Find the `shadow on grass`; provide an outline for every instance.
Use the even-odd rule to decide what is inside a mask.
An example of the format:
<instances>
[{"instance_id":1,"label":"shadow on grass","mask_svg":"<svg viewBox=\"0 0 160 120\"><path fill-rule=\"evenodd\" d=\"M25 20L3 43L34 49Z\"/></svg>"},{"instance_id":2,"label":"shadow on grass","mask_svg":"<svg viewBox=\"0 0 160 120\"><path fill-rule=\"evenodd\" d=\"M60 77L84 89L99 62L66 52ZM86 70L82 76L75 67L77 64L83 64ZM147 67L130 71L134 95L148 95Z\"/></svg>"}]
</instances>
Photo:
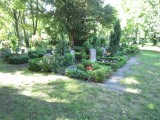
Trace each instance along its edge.
<instances>
[{"instance_id":1,"label":"shadow on grass","mask_svg":"<svg viewBox=\"0 0 160 120\"><path fill-rule=\"evenodd\" d=\"M0 72L3 73L9 73L13 74L17 72L18 71L22 73L22 74L26 74L28 70L27 67L28 69L28 64L23 64L17 65L9 64L4 61L1 59L0 60Z\"/></svg>"},{"instance_id":2,"label":"shadow on grass","mask_svg":"<svg viewBox=\"0 0 160 120\"><path fill-rule=\"evenodd\" d=\"M11 87L0 87L0 119L5 120L46 120L67 119L88 119L92 118L92 114L87 110L91 110L91 106L88 101L86 103L83 99L85 99L87 100L86 96L82 96L77 94L77 92L72 89L74 91L72 91L67 88L68 84L68 83L61 81L54 84L53 82L48 84L50 85L48 86L53 86L50 92L47 93L47 88L45 93L49 95L49 99L56 99L48 102L47 100L40 99L37 97L31 97L20 94L21 91ZM42 85L38 87L43 89L44 84L40 84ZM84 98L82 99L80 97Z\"/></svg>"}]
</instances>

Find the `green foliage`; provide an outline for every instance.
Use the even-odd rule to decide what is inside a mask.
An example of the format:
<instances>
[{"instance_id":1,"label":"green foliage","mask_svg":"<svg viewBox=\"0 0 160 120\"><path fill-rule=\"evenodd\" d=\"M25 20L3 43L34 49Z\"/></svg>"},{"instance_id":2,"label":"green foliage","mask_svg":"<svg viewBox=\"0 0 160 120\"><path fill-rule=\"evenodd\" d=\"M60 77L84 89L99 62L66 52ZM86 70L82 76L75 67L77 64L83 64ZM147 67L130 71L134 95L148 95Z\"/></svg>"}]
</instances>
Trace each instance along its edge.
<instances>
[{"instance_id":1,"label":"green foliage","mask_svg":"<svg viewBox=\"0 0 160 120\"><path fill-rule=\"evenodd\" d=\"M71 53L65 53L64 58L65 58L64 61L64 65L68 66L72 64L73 62L73 57Z\"/></svg>"},{"instance_id":2,"label":"green foliage","mask_svg":"<svg viewBox=\"0 0 160 120\"><path fill-rule=\"evenodd\" d=\"M63 59L64 58L57 56L59 57L55 56L57 57L53 56L48 56L50 57L38 58L37 58L29 60L28 65L29 63L29 70L37 72L55 72L55 73L59 72L60 66L61 68L63 64L62 62L61 64L62 60L58 61L59 59Z\"/></svg>"},{"instance_id":3,"label":"green foliage","mask_svg":"<svg viewBox=\"0 0 160 120\"><path fill-rule=\"evenodd\" d=\"M97 57L102 57L103 55L103 49L99 47L96 47L96 53Z\"/></svg>"},{"instance_id":4,"label":"green foliage","mask_svg":"<svg viewBox=\"0 0 160 120\"><path fill-rule=\"evenodd\" d=\"M28 55L31 59L35 58L39 58L43 57L46 52L47 52L46 49L39 48L35 50L32 50L28 51Z\"/></svg>"},{"instance_id":5,"label":"green foliage","mask_svg":"<svg viewBox=\"0 0 160 120\"><path fill-rule=\"evenodd\" d=\"M92 62L90 60L86 60L84 59L83 58L82 63L84 66L85 67L92 65Z\"/></svg>"},{"instance_id":6,"label":"green foliage","mask_svg":"<svg viewBox=\"0 0 160 120\"><path fill-rule=\"evenodd\" d=\"M123 51L122 51L124 55L131 55L131 56L136 54L140 52L139 48L137 47L139 46L131 45L133 46L129 46L123 49Z\"/></svg>"},{"instance_id":7,"label":"green foliage","mask_svg":"<svg viewBox=\"0 0 160 120\"><path fill-rule=\"evenodd\" d=\"M79 61L82 59L82 55L81 52L75 52L75 58L78 62Z\"/></svg>"},{"instance_id":8,"label":"green foliage","mask_svg":"<svg viewBox=\"0 0 160 120\"><path fill-rule=\"evenodd\" d=\"M93 48L92 44L88 41L85 41L83 44L83 48L82 46L83 50L85 50L88 54L89 50L89 49Z\"/></svg>"},{"instance_id":9,"label":"green foliage","mask_svg":"<svg viewBox=\"0 0 160 120\"><path fill-rule=\"evenodd\" d=\"M7 48L2 48L1 50L2 56L4 61L8 61L8 59L11 55L12 56L11 50Z\"/></svg>"},{"instance_id":10,"label":"green foliage","mask_svg":"<svg viewBox=\"0 0 160 120\"><path fill-rule=\"evenodd\" d=\"M82 49L81 56L82 59L87 59L88 57L87 53L83 50Z\"/></svg>"},{"instance_id":11,"label":"green foliage","mask_svg":"<svg viewBox=\"0 0 160 120\"><path fill-rule=\"evenodd\" d=\"M72 78L83 79L84 80L88 80L90 76L85 72L81 70L77 69L66 69L65 74L66 75Z\"/></svg>"},{"instance_id":12,"label":"green foliage","mask_svg":"<svg viewBox=\"0 0 160 120\"><path fill-rule=\"evenodd\" d=\"M83 64L78 64L77 67L78 70L85 71L86 70Z\"/></svg>"},{"instance_id":13,"label":"green foliage","mask_svg":"<svg viewBox=\"0 0 160 120\"><path fill-rule=\"evenodd\" d=\"M100 66L99 64L100 68L92 71L88 71L88 73L90 76L92 81L102 83L105 79L111 75L112 71L111 67L107 66L109 67L105 66Z\"/></svg>"},{"instance_id":14,"label":"green foliage","mask_svg":"<svg viewBox=\"0 0 160 120\"><path fill-rule=\"evenodd\" d=\"M98 61L98 63L102 65L111 66L111 69L112 67L113 71L117 71L117 69L118 69L124 65L127 61L128 60L127 57L105 57L100 59L102 60L100 61L105 61L103 62Z\"/></svg>"},{"instance_id":15,"label":"green foliage","mask_svg":"<svg viewBox=\"0 0 160 120\"><path fill-rule=\"evenodd\" d=\"M36 59L31 59L28 61L29 69L29 70L34 71L36 72L41 71L42 67L41 64L42 66L42 58L34 58Z\"/></svg>"},{"instance_id":16,"label":"green foliage","mask_svg":"<svg viewBox=\"0 0 160 120\"><path fill-rule=\"evenodd\" d=\"M29 56L25 54L20 54L22 55L13 55L7 58L9 59L7 61L12 64L23 64L28 62L29 58Z\"/></svg>"},{"instance_id":17,"label":"green foliage","mask_svg":"<svg viewBox=\"0 0 160 120\"><path fill-rule=\"evenodd\" d=\"M74 46L73 49L74 50L76 51L74 52L81 52L82 51L82 47L78 46Z\"/></svg>"},{"instance_id":18,"label":"green foliage","mask_svg":"<svg viewBox=\"0 0 160 120\"><path fill-rule=\"evenodd\" d=\"M110 39L109 47L109 51L110 51L112 56L115 55L119 48L119 44L121 36L121 32L120 21L119 20L117 21L116 22L114 26L114 32L111 32Z\"/></svg>"},{"instance_id":19,"label":"green foliage","mask_svg":"<svg viewBox=\"0 0 160 120\"><path fill-rule=\"evenodd\" d=\"M48 58L49 57L44 57L42 60L41 67L43 72L52 72L53 64L53 63L52 59Z\"/></svg>"},{"instance_id":20,"label":"green foliage","mask_svg":"<svg viewBox=\"0 0 160 120\"><path fill-rule=\"evenodd\" d=\"M82 64L78 64L77 67L77 68L72 69L68 69L66 70L66 74L67 76L80 79L87 80L94 82L103 82L105 79L106 78L110 76L112 72L112 70L110 66L103 66L97 63L90 62L89 60L83 60ZM87 69L87 66L91 66L93 68L91 69Z\"/></svg>"},{"instance_id":21,"label":"green foliage","mask_svg":"<svg viewBox=\"0 0 160 120\"><path fill-rule=\"evenodd\" d=\"M55 52L58 54L63 55L64 55L68 47L68 44L66 40L62 39L60 40L59 40L56 46Z\"/></svg>"},{"instance_id":22,"label":"green foliage","mask_svg":"<svg viewBox=\"0 0 160 120\"><path fill-rule=\"evenodd\" d=\"M10 41L10 45L12 50L16 52L18 52L19 49L18 44L18 38L17 37L12 35L9 39Z\"/></svg>"}]
</instances>

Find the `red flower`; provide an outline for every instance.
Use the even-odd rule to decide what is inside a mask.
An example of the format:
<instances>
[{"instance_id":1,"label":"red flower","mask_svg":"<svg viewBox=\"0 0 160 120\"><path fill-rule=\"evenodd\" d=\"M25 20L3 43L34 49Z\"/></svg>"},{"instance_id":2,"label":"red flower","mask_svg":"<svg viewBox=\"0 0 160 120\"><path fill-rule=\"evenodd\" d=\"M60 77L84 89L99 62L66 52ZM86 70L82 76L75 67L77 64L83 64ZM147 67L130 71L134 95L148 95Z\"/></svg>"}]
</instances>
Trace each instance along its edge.
<instances>
[{"instance_id":1,"label":"red flower","mask_svg":"<svg viewBox=\"0 0 160 120\"><path fill-rule=\"evenodd\" d=\"M87 68L86 66L87 70L91 70L92 71L93 70L92 66L87 66Z\"/></svg>"}]
</instances>

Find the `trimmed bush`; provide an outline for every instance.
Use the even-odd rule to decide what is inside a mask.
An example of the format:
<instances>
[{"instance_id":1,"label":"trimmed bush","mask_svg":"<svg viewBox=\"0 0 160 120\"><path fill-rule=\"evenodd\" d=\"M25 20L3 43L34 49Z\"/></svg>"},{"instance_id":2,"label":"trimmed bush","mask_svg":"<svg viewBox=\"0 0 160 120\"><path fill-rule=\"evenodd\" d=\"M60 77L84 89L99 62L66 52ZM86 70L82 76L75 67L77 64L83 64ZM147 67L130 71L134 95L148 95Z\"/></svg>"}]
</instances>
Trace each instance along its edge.
<instances>
[{"instance_id":1,"label":"trimmed bush","mask_svg":"<svg viewBox=\"0 0 160 120\"><path fill-rule=\"evenodd\" d=\"M98 62L96 62L102 65L111 66L111 68L114 70L112 71L117 71L117 69L118 69L124 65L127 61L128 59L125 57L103 57L105 58L100 58L102 59ZM105 62L100 62L103 60ZM106 61L107 61L107 62L106 63ZM108 61L109 61L109 62L108 63Z\"/></svg>"},{"instance_id":2,"label":"trimmed bush","mask_svg":"<svg viewBox=\"0 0 160 120\"><path fill-rule=\"evenodd\" d=\"M23 64L28 62L29 58L29 56L25 54L21 54L23 55L15 55L11 56L8 58L8 62L12 64Z\"/></svg>"},{"instance_id":3,"label":"trimmed bush","mask_svg":"<svg viewBox=\"0 0 160 120\"><path fill-rule=\"evenodd\" d=\"M35 49L37 50L32 50L28 51L28 56L32 59L36 58L40 58L44 56L45 52L46 53L48 52L44 49Z\"/></svg>"}]
</instances>

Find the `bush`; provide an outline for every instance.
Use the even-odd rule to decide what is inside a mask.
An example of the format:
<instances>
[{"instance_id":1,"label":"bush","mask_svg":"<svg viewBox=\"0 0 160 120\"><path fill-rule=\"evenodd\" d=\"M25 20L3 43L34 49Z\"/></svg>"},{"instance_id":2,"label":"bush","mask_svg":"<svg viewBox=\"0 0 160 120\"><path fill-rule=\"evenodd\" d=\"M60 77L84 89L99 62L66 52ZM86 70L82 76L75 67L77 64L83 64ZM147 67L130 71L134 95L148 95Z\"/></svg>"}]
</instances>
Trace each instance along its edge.
<instances>
[{"instance_id":1,"label":"bush","mask_svg":"<svg viewBox=\"0 0 160 120\"><path fill-rule=\"evenodd\" d=\"M42 70L42 58L38 58L34 59L30 59L28 62L29 68L29 70L37 72Z\"/></svg>"},{"instance_id":2,"label":"bush","mask_svg":"<svg viewBox=\"0 0 160 120\"><path fill-rule=\"evenodd\" d=\"M63 56L65 57L64 64L64 65L68 66L72 64L73 62L73 57L71 53L67 53Z\"/></svg>"},{"instance_id":3,"label":"bush","mask_svg":"<svg viewBox=\"0 0 160 120\"><path fill-rule=\"evenodd\" d=\"M106 67L102 66L99 68L99 69L91 71L88 71L88 74L91 76L91 80L92 78L94 82L97 82L102 83L105 79L111 75L112 71L111 67L104 66Z\"/></svg>"},{"instance_id":4,"label":"bush","mask_svg":"<svg viewBox=\"0 0 160 120\"><path fill-rule=\"evenodd\" d=\"M100 69L101 66L97 63L92 63L92 67L94 71L95 70Z\"/></svg>"},{"instance_id":5,"label":"bush","mask_svg":"<svg viewBox=\"0 0 160 120\"><path fill-rule=\"evenodd\" d=\"M87 53L83 50L82 49L81 55L82 59L87 59L88 57Z\"/></svg>"},{"instance_id":6,"label":"bush","mask_svg":"<svg viewBox=\"0 0 160 120\"><path fill-rule=\"evenodd\" d=\"M66 69L65 74L66 75L72 78L83 79L84 80L88 80L90 76L85 72L78 69Z\"/></svg>"},{"instance_id":7,"label":"bush","mask_svg":"<svg viewBox=\"0 0 160 120\"><path fill-rule=\"evenodd\" d=\"M88 61L85 60L83 64L78 64L77 67L71 68L66 69L66 70L65 74L70 77L75 78L86 80L89 80L95 82L103 82L105 79L106 78L110 76L112 72L112 70L110 66L104 66L100 65L97 63L95 63ZM94 69L91 69L87 70L84 66L84 64L89 65Z\"/></svg>"},{"instance_id":8,"label":"bush","mask_svg":"<svg viewBox=\"0 0 160 120\"><path fill-rule=\"evenodd\" d=\"M82 60L82 63L86 69L87 66L93 65L91 64L94 63L89 60Z\"/></svg>"},{"instance_id":9,"label":"bush","mask_svg":"<svg viewBox=\"0 0 160 120\"><path fill-rule=\"evenodd\" d=\"M124 56L125 55L131 55L131 56L136 54L140 52L139 48L137 46L133 45L131 46L129 46L125 48L122 50Z\"/></svg>"},{"instance_id":10,"label":"bush","mask_svg":"<svg viewBox=\"0 0 160 120\"><path fill-rule=\"evenodd\" d=\"M103 55L103 49L99 47L96 47L96 51L97 57L102 57Z\"/></svg>"},{"instance_id":11,"label":"bush","mask_svg":"<svg viewBox=\"0 0 160 120\"><path fill-rule=\"evenodd\" d=\"M85 71L86 70L83 64L78 64L77 66L77 70L78 69L82 71Z\"/></svg>"},{"instance_id":12,"label":"bush","mask_svg":"<svg viewBox=\"0 0 160 120\"><path fill-rule=\"evenodd\" d=\"M27 63L29 59L28 55L24 54L20 55L13 55L8 58L8 62L12 64L22 64Z\"/></svg>"},{"instance_id":13,"label":"bush","mask_svg":"<svg viewBox=\"0 0 160 120\"><path fill-rule=\"evenodd\" d=\"M73 49L74 50L76 51L74 52L81 52L82 51L82 47L78 46L74 46Z\"/></svg>"},{"instance_id":14,"label":"bush","mask_svg":"<svg viewBox=\"0 0 160 120\"><path fill-rule=\"evenodd\" d=\"M85 41L83 44L82 50L83 49L88 55L89 53L89 49L93 48L92 43L91 45L89 41Z\"/></svg>"},{"instance_id":15,"label":"bush","mask_svg":"<svg viewBox=\"0 0 160 120\"><path fill-rule=\"evenodd\" d=\"M37 58L29 60L29 70L37 72L57 72L55 73L59 72L60 67L62 67L60 62L62 61L57 61L55 57L53 56L50 57L38 58Z\"/></svg>"},{"instance_id":16,"label":"bush","mask_svg":"<svg viewBox=\"0 0 160 120\"><path fill-rule=\"evenodd\" d=\"M42 62L41 67L43 72L51 72L52 71L52 67L53 63L51 62L53 62L50 58L44 57L42 60Z\"/></svg>"},{"instance_id":17,"label":"bush","mask_svg":"<svg viewBox=\"0 0 160 120\"><path fill-rule=\"evenodd\" d=\"M44 56L45 53L46 55L47 51L44 49L38 48L40 49L32 50L28 51L28 56L32 59L36 58L40 58Z\"/></svg>"},{"instance_id":18,"label":"bush","mask_svg":"<svg viewBox=\"0 0 160 120\"><path fill-rule=\"evenodd\" d=\"M79 61L83 58L82 57L81 52L75 52L75 59Z\"/></svg>"},{"instance_id":19,"label":"bush","mask_svg":"<svg viewBox=\"0 0 160 120\"><path fill-rule=\"evenodd\" d=\"M3 58L4 61L8 61L8 58L14 55L12 54L10 49L6 48L1 48L1 54Z\"/></svg>"}]
</instances>

